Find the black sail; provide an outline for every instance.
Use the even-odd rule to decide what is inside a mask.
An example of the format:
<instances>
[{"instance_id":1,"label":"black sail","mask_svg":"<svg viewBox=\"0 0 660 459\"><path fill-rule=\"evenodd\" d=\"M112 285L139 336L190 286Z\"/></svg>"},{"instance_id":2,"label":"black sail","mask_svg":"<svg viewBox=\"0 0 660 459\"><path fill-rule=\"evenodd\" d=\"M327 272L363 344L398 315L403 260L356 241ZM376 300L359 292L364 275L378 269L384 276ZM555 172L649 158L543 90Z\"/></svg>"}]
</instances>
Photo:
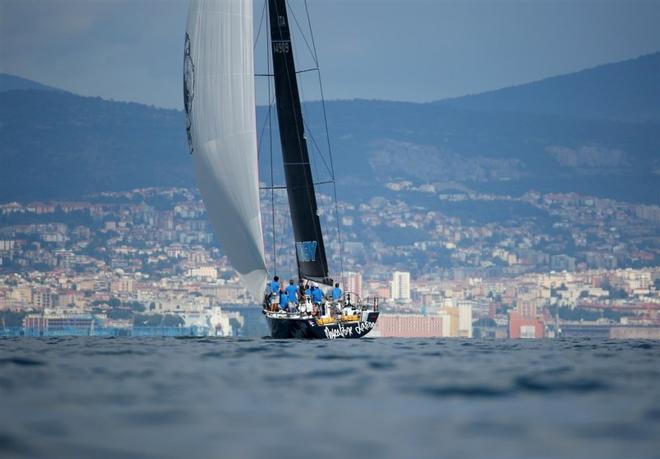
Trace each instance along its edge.
<instances>
[{"instance_id":1,"label":"black sail","mask_svg":"<svg viewBox=\"0 0 660 459\"><path fill-rule=\"evenodd\" d=\"M269 0L269 11L276 101L287 192L294 233L299 274L301 278L327 283L333 282L328 277L328 268L320 222L317 212L317 205L305 134L295 67L285 0Z\"/></svg>"}]
</instances>

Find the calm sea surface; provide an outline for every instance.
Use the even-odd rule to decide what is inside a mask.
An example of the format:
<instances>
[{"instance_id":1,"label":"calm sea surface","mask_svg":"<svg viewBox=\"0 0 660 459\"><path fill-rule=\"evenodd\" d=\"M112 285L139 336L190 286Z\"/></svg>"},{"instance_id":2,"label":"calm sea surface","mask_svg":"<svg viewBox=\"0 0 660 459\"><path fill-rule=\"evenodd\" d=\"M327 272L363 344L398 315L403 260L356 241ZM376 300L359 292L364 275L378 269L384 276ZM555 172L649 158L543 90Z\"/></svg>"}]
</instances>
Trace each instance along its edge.
<instances>
[{"instance_id":1,"label":"calm sea surface","mask_svg":"<svg viewBox=\"0 0 660 459\"><path fill-rule=\"evenodd\" d=\"M288 458L335 457L487 457L491 458L532 457L657 458L660 454L660 343L647 341L570 340L549 341L411 340L366 339L330 342L275 341L266 339L78 338L0 338L0 457L159 457L271 457Z\"/></svg>"}]
</instances>

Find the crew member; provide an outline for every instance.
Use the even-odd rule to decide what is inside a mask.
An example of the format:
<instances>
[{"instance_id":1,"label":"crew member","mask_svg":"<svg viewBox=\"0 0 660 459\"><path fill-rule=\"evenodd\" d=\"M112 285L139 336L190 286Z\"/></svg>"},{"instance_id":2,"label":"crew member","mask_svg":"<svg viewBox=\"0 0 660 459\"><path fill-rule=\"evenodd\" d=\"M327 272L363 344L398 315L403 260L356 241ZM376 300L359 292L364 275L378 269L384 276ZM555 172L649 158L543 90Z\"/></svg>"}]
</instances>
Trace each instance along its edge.
<instances>
[{"instance_id":1,"label":"crew member","mask_svg":"<svg viewBox=\"0 0 660 459\"><path fill-rule=\"evenodd\" d=\"M333 302L337 303L341 300L343 292L342 291L339 287L339 283L335 283L334 289L332 291L332 296Z\"/></svg>"},{"instance_id":2,"label":"crew member","mask_svg":"<svg viewBox=\"0 0 660 459\"><path fill-rule=\"evenodd\" d=\"M315 286L312 286L311 293L313 303L317 306L320 313L320 314L324 314L323 307L323 302L324 296L323 291L319 288Z\"/></svg>"},{"instance_id":3,"label":"crew member","mask_svg":"<svg viewBox=\"0 0 660 459\"><path fill-rule=\"evenodd\" d=\"M273 281L270 284L271 292L273 293L277 293L280 291L280 287L279 278L277 275L273 277Z\"/></svg>"},{"instance_id":4,"label":"crew member","mask_svg":"<svg viewBox=\"0 0 660 459\"><path fill-rule=\"evenodd\" d=\"M270 296L272 309L274 310L278 310L277 304L278 305L280 301L280 293L279 295L280 289L279 277L274 275L273 280L270 284L270 288L271 292Z\"/></svg>"},{"instance_id":5,"label":"crew member","mask_svg":"<svg viewBox=\"0 0 660 459\"><path fill-rule=\"evenodd\" d=\"M286 311L288 310L289 300L288 295L285 289L282 289L279 293L278 292L280 300L279 305L279 309L282 311Z\"/></svg>"},{"instance_id":6,"label":"crew member","mask_svg":"<svg viewBox=\"0 0 660 459\"><path fill-rule=\"evenodd\" d=\"M289 284L286 288L286 292L288 296L288 302L293 304L297 304L298 302L298 291L299 291L298 287L294 284L294 280L292 278L289 282Z\"/></svg>"}]
</instances>

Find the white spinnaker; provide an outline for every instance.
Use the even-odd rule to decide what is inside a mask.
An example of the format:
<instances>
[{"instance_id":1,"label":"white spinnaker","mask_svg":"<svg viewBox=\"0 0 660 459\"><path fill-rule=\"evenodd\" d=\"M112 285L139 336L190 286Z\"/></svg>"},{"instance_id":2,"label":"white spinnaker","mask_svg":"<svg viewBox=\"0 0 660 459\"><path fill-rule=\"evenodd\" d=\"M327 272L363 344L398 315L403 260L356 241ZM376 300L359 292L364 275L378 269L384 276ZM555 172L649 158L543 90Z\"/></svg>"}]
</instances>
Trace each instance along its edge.
<instances>
[{"instance_id":1,"label":"white spinnaker","mask_svg":"<svg viewBox=\"0 0 660 459\"><path fill-rule=\"evenodd\" d=\"M254 83L252 0L192 0L189 7L184 64L184 92L189 125L189 136L197 181L212 225L225 253L247 289L258 302L261 298L267 278L260 209Z\"/></svg>"}]
</instances>

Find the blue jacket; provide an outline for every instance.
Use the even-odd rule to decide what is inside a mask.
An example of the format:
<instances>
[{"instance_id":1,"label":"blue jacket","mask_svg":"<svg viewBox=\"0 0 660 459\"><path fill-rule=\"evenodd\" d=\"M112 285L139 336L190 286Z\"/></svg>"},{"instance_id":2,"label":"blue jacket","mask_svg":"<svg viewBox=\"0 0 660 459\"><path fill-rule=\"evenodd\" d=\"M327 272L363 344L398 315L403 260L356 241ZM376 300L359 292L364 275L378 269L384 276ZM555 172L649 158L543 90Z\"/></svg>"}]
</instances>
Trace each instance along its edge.
<instances>
[{"instance_id":1,"label":"blue jacket","mask_svg":"<svg viewBox=\"0 0 660 459\"><path fill-rule=\"evenodd\" d=\"M288 296L288 300L291 302L297 302L297 297L298 287L295 285L290 285L286 287L286 292Z\"/></svg>"},{"instance_id":2,"label":"blue jacket","mask_svg":"<svg viewBox=\"0 0 660 459\"><path fill-rule=\"evenodd\" d=\"M323 291L319 288L317 288L312 291L312 299L314 303L321 303L323 300L324 296Z\"/></svg>"},{"instance_id":3,"label":"blue jacket","mask_svg":"<svg viewBox=\"0 0 660 459\"><path fill-rule=\"evenodd\" d=\"M305 291L305 296L309 296L310 297L312 296L312 292L310 288L307 288Z\"/></svg>"},{"instance_id":4,"label":"blue jacket","mask_svg":"<svg viewBox=\"0 0 660 459\"><path fill-rule=\"evenodd\" d=\"M336 287L335 287L332 292L332 295L333 301L338 301L341 299L342 295L342 291L340 288Z\"/></svg>"},{"instance_id":5,"label":"blue jacket","mask_svg":"<svg viewBox=\"0 0 660 459\"><path fill-rule=\"evenodd\" d=\"M270 284L270 288L272 293L278 293L280 289L280 286L279 282L273 281Z\"/></svg>"}]
</instances>

